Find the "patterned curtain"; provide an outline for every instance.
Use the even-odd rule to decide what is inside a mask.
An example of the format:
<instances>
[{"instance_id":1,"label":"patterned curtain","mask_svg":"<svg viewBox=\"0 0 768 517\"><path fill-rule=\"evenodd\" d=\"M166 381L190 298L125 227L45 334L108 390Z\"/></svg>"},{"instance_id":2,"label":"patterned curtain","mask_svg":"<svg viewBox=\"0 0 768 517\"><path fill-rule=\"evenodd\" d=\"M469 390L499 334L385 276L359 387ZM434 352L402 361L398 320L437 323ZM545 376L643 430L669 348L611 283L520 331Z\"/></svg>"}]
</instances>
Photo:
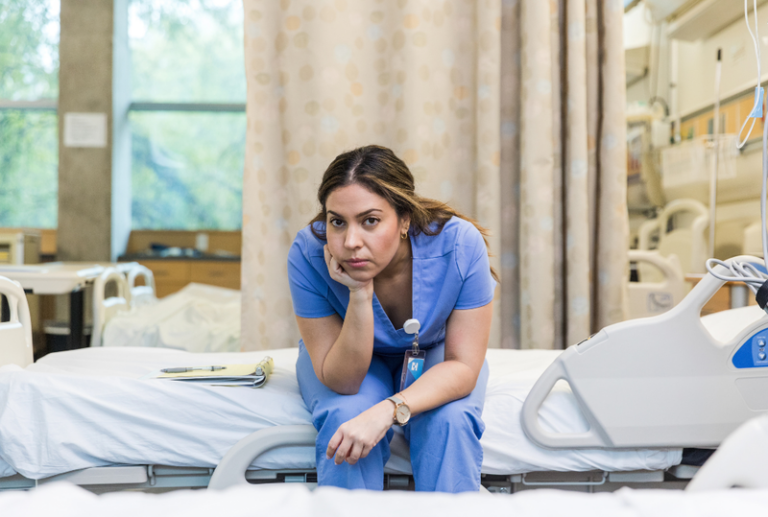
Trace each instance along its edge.
<instances>
[{"instance_id":1,"label":"patterned curtain","mask_svg":"<svg viewBox=\"0 0 768 517\"><path fill-rule=\"evenodd\" d=\"M318 211L316 191L325 168L341 152L372 143L391 147L412 169L420 195L445 201L492 230L493 265L499 270L501 252L499 115L501 0L245 0L245 62L248 85L246 155L243 188L243 277L242 349L251 350L296 346L299 338L288 288L286 260L293 237ZM500 345L501 305L497 299L491 346Z\"/></svg>"},{"instance_id":2,"label":"patterned curtain","mask_svg":"<svg viewBox=\"0 0 768 517\"><path fill-rule=\"evenodd\" d=\"M623 4L618 0L558 0L547 2L532 0L505 0L502 5L501 59L501 166L500 170L502 275L501 300L502 348L561 348L578 342L604 326L625 319L627 274L628 222L626 203L625 71L622 36Z\"/></svg>"}]
</instances>

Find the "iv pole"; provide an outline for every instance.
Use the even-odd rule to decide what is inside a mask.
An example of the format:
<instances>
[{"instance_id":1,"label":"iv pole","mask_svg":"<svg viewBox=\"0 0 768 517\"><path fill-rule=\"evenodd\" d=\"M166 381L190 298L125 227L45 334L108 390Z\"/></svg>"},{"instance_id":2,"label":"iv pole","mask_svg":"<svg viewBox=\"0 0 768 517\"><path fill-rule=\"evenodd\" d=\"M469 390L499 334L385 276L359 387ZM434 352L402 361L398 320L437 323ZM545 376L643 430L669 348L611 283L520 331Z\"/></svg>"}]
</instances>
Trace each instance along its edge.
<instances>
[{"instance_id":1,"label":"iv pole","mask_svg":"<svg viewBox=\"0 0 768 517\"><path fill-rule=\"evenodd\" d=\"M719 131L720 116L719 112L720 106L720 90L721 68L721 49L718 47L715 74L715 98L713 128L712 142L714 151L714 156L710 178L710 194L709 198L710 211L709 234L709 256L714 258L715 240L716 200L717 180L720 150Z\"/></svg>"}]
</instances>

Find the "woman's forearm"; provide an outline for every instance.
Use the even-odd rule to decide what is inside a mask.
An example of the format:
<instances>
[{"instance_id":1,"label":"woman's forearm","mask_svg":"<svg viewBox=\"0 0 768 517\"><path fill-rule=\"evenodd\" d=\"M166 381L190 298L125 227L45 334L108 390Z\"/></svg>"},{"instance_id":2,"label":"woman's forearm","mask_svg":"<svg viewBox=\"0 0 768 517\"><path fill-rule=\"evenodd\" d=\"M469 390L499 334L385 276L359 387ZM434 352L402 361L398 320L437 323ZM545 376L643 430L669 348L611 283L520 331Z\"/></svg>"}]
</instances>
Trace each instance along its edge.
<instances>
[{"instance_id":1,"label":"woman's forearm","mask_svg":"<svg viewBox=\"0 0 768 517\"><path fill-rule=\"evenodd\" d=\"M478 376L469 366L457 360L446 360L443 362L435 365L423 373L417 381L401 392L410 409L412 415L424 412L469 395L475 387Z\"/></svg>"},{"instance_id":2,"label":"woman's forearm","mask_svg":"<svg viewBox=\"0 0 768 517\"><path fill-rule=\"evenodd\" d=\"M369 368L373 352L373 345L374 327L372 301L373 292L366 289L350 291L349 303L339 336L326 356L322 366L322 382L331 389L342 394L356 394Z\"/></svg>"}]
</instances>

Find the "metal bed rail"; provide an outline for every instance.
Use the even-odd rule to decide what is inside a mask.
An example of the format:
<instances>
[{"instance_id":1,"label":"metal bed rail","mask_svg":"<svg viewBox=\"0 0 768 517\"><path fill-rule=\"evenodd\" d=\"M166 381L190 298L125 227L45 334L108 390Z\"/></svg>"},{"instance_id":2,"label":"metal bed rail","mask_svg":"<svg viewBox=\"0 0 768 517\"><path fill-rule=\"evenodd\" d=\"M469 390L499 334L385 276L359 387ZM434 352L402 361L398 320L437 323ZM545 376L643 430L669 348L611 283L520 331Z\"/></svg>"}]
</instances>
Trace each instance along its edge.
<instances>
[{"instance_id":1,"label":"metal bed rail","mask_svg":"<svg viewBox=\"0 0 768 517\"><path fill-rule=\"evenodd\" d=\"M94 467L37 480L18 475L0 479L0 490L24 490L55 481L67 481L97 493L124 490L163 491L186 488L226 489L232 486L252 484L297 482L315 486L318 478L315 469L247 470L255 459L266 452L277 448L315 445L316 431L311 425L275 426L255 432L243 439L230 449L216 468L178 467L147 465ZM587 491L613 491L623 486L683 489L699 468L679 465L663 471L606 472L602 471L578 472L537 472L509 475L482 475L481 483L489 492L512 493L531 488L554 488ZM413 489L413 476L385 473L384 489Z\"/></svg>"},{"instance_id":2,"label":"metal bed rail","mask_svg":"<svg viewBox=\"0 0 768 517\"><path fill-rule=\"evenodd\" d=\"M136 490L150 492L162 492L171 490L208 488L214 468L175 467L148 465L119 467L95 467L72 472L39 480L30 479L20 475L0 479L0 491L13 490L28 490L44 484L59 481L67 481L95 493L101 493L125 490ZM685 470L675 471L676 467L663 471L606 472L602 471L578 472L535 472L511 475L482 475L481 484L491 493L511 494L524 490L539 488L574 490L585 492L613 491L622 487L683 489L699 467L678 466ZM300 469L296 470L248 470L244 478L251 484L303 483L312 488L317 484L317 471ZM384 474L384 490L411 490L414 486L412 475ZM688 468L692 469L689 474L684 471Z\"/></svg>"}]
</instances>

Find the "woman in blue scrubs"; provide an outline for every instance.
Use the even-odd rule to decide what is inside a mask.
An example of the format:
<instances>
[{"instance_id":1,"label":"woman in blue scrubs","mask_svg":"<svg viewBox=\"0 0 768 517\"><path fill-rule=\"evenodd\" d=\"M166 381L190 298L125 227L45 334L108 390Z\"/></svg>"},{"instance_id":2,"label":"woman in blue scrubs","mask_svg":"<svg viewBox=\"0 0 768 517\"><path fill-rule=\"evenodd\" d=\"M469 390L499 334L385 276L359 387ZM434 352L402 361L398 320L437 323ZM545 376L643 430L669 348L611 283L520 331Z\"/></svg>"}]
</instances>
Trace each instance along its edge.
<instances>
[{"instance_id":1,"label":"woman in blue scrubs","mask_svg":"<svg viewBox=\"0 0 768 517\"><path fill-rule=\"evenodd\" d=\"M484 229L443 203L417 196L409 168L389 149L369 145L338 156L325 172L317 195L323 209L310 224L299 232L289 252L288 269L294 309L301 335L297 374L302 395L311 412L317 432L316 451L319 484L350 488L383 489L383 467L389 459L393 425L404 425L417 490L455 492L479 490L482 449L479 442L485 427L481 417L488 377L485 355L490 331L496 274L490 268ZM411 317L420 321L419 346L427 351L422 373L410 386L400 390L403 363L414 339L402 327Z\"/></svg>"}]
</instances>

